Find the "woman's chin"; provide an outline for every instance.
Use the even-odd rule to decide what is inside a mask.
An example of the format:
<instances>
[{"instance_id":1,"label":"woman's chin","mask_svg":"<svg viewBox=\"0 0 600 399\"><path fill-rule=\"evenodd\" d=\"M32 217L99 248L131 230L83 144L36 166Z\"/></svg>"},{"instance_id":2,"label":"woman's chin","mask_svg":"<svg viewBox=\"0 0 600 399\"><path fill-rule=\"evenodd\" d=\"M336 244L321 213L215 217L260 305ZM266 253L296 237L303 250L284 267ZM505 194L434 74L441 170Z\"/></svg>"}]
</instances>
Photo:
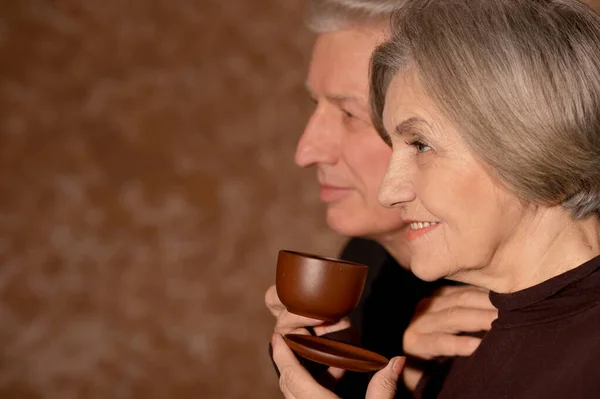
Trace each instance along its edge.
<instances>
[{"instance_id":1,"label":"woman's chin","mask_svg":"<svg viewBox=\"0 0 600 399\"><path fill-rule=\"evenodd\" d=\"M439 265L433 265L426 262L419 262L414 256L411 260L411 265L410 269L413 274L420 279L424 281L431 282L437 280L446 276L445 274L441 273L439 269L438 270Z\"/></svg>"}]
</instances>

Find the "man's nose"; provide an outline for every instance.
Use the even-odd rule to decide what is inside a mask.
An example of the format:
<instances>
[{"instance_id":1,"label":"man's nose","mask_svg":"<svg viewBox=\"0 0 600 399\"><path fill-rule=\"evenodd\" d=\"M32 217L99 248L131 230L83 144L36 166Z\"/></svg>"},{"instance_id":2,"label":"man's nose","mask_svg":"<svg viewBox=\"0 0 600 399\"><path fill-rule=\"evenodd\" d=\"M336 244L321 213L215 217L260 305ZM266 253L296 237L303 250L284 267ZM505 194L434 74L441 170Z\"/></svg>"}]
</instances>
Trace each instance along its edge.
<instances>
[{"instance_id":1,"label":"man's nose","mask_svg":"<svg viewBox=\"0 0 600 399\"><path fill-rule=\"evenodd\" d=\"M339 127L335 123L334 119L328 114L328 109L317 107L313 113L298 143L295 155L295 161L298 166L305 167L316 164L333 164L337 163L339 157L340 139Z\"/></svg>"}]
</instances>

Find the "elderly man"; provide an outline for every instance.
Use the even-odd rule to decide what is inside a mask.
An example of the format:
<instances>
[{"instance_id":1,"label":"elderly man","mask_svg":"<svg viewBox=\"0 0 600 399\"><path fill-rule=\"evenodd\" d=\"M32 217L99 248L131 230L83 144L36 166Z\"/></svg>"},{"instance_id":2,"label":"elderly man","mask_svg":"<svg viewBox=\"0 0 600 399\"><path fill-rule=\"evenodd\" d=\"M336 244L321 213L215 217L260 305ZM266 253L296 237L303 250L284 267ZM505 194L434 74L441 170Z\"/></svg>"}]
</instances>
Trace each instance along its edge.
<instances>
[{"instance_id":1,"label":"elderly man","mask_svg":"<svg viewBox=\"0 0 600 399\"><path fill-rule=\"evenodd\" d=\"M371 122L368 101L368 67L371 54L378 44L386 38L388 21L392 11L404 1L398 0L315 0L310 3L308 22L309 28L317 34L307 80L307 89L315 104L315 109L298 144L295 162L302 167L315 166L322 200L326 205L326 219L330 227L340 234L355 238L351 240L340 257L369 265L369 276L361 301L348 320L325 326L319 321L304 318L288 313L279 301L274 286L267 291L266 304L277 319L275 334L295 332L308 333L307 326L316 334L344 340L343 330L351 324L358 331L357 345L388 357L407 355L409 360L396 397L410 397L409 389L414 388L421 375L425 361L444 356L463 356L471 354L481 339L464 333L488 330L497 313L487 298L487 291L465 286L451 286L449 281L423 282L409 273L410 255L407 249L406 232L409 227L402 218L398 209L386 209L377 202L378 189L388 165L392 149L381 140ZM330 369L328 374L318 375L320 371L310 368L314 375L322 380L326 377L337 394L345 398L364 397L370 375Z\"/></svg>"}]
</instances>

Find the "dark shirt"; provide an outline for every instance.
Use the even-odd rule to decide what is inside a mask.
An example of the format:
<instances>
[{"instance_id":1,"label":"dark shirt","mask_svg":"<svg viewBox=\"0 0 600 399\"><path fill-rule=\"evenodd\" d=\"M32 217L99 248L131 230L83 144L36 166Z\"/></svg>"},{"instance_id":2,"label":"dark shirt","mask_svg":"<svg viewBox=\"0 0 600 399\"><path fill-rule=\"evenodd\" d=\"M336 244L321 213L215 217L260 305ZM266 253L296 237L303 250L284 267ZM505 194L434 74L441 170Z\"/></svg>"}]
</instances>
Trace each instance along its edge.
<instances>
[{"instance_id":1,"label":"dark shirt","mask_svg":"<svg viewBox=\"0 0 600 399\"><path fill-rule=\"evenodd\" d=\"M464 399L529 398L560 399L600 398L600 256L578 267L535 286L512 294L490 293L490 300L499 310L499 316L477 350L472 356L455 360L446 379L440 379L441 394L437 395L436 388L429 384L418 384L417 397L459 398Z\"/></svg>"},{"instance_id":2,"label":"dark shirt","mask_svg":"<svg viewBox=\"0 0 600 399\"><path fill-rule=\"evenodd\" d=\"M415 307L421 299L428 297L437 289L446 284L451 284L447 281L424 282L400 265L378 244L370 240L353 238L341 253L340 258L364 264L370 268L361 300L350 316L353 326L358 330L359 346L389 358L403 354L402 345L402 337L412 317ZM346 372L336 387L335 393L343 399L364 398L372 373ZM396 398L412 398L412 394L401 383Z\"/></svg>"}]
</instances>

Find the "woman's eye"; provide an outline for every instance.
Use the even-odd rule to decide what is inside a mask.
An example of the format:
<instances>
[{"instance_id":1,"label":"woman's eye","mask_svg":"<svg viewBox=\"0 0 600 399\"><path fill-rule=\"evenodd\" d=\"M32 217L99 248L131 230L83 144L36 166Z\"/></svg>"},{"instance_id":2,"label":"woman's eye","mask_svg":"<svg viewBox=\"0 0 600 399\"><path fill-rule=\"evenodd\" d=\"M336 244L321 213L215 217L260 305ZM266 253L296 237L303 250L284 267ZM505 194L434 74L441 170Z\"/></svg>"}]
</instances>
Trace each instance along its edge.
<instances>
[{"instance_id":1,"label":"woman's eye","mask_svg":"<svg viewBox=\"0 0 600 399\"><path fill-rule=\"evenodd\" d=\"M428 145L418 140L415 140L415 141L407 143L408 144L416 148L417 152L419 153L423 153L428 151L432 148Z\"/></svg>"},{"instance_id":2,"label":"woman's eye","mask_svg":"<svg viewBox=\"0 0 600 399\"><path fill-rule=\"evenodd\" d=\"M348 118L353 118L356 116L350 112L344 110L343 112L345 117Z\"/></svg>"}]
</instances>

